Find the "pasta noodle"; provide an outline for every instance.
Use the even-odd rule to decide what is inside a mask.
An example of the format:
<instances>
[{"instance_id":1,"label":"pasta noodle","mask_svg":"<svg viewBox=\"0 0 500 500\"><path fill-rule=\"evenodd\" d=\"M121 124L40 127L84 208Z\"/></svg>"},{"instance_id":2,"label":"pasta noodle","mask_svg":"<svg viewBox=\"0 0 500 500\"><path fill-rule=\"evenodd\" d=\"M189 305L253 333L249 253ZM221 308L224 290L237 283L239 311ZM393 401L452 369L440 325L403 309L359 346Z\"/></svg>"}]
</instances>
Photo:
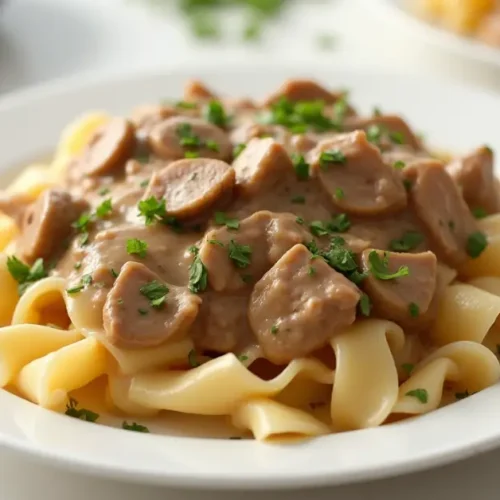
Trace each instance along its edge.
<instances>
[{"instance_id":1,"label":"pasta noodle","mask_svg":"<svg viewBox=\"0 0 500 500\"><path fill-rule=\"evenodd\" d=\"M64 131L51 163L28 166L6 190L0 229L0 386L42 407L88 421L107 423L134 418L166 422L228 422L229 432L242 431L261 441L293 439L375 427L403 418L426 413L491 386L500 380L500 195L482 184L471 196L455 158L428 159L424 147L401 118L389 116L359 118L342 95L329 92L311 81L289 81L265 103L271 124L263 126L257 118L261 108L214 99L195 103L189 90L185 102L144 108L132 121L93 111L75 120ZM472 180L489 178L493 153L486 146L475 153L473 165L486 170ZM126 430L141 430L142 425L122 423ZM320 120L321 136L310 133ZM488 198L470 199L487 191ZM447 6L434 4L436 14Z\"/></svg>"}]
</instances>

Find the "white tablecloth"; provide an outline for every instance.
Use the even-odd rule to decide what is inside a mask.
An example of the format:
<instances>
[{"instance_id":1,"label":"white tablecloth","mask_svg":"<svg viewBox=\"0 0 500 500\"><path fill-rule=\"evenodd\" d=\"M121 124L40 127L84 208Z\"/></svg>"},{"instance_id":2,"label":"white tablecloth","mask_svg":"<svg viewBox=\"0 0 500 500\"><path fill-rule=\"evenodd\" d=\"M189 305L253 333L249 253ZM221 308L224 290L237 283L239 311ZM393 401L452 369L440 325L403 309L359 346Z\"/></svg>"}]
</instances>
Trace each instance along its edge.
<instances>
[{"instance_id":1,"label":"white tablecloth","mask_svg":"<svg viewBox=\"0 0 500 500\"><path fill-rule=\"evenodd\" d=\"M392 20L377 16L374 7L378 0L360 0L304 1L290 11L267 32L263 42L252 48L238 44L222 45L199 44L185 38L182 26L172 14L162 16L149 10L136 7L139 1L123 0L7 0L11 2L0 15L0 93L67 75L97 71L114 72L145 68L174 66L211 58L217 63L222 57L227 63L244 60L249 64L262 58L280 61L306 61L327 65L373 65L393 71L413 73L432 73L500 90L499 71L445 54L404 30ZM500 461L500 450L453 465L428 472L365 484L316 491L258 494L262 500L297 500L306 494L310 500L331 499L352 500L356 499L385 500L391 499L498 500L498 465ZM0 451L0 498L11 500L23 499L80 500L96 499L117 500L153 500L168 497L172 500L254 498L253 494L235 493L189 493L95 479L51 468L5 451ZM315 42L318 33L331 33L335 38L334 51L320 52ZM322 9L311 9L312 3L320 5Z\"/></svg>"}]
</instances>

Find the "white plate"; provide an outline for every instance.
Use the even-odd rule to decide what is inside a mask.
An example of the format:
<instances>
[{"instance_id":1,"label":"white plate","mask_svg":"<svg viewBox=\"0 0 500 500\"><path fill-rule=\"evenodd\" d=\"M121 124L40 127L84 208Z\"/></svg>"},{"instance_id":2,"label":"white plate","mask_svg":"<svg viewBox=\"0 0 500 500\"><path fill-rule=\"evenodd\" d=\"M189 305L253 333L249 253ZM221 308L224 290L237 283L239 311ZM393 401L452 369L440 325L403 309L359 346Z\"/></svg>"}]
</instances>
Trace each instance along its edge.
<instances>
[{"instance_id":1,"label":"white plate","mask_svg":"<svg viewBox=\"0 0 500 500\"><path fill-rule=\"evenodd\" d=\"M378 428L329 436L294 445L271 445L250 441L204 439L133 433L80 421L47 411L0 390L0 444L28 452L33 456L83 472L122 479L194 488L290 488L345 483L409 472L466 457L500 444L500 385L422 417ZM92 81L71 80L0 99L0 146L2 171L45 153L54 146L61 128L77 114L88 109L105 108L113 112L127 112L134 104L179 96L184 81L193 75L204 79L216 89L235 95L264 96L288 76L310 75L334 88L350 88L353 102L366 112L375 104L387 111L401 111L416 128L442 147L464 150L485 142L500 151L497 118L500 114L500 97L458 86L421 78L385 75L337 68L297 68L290 70L275 67L229 68L214 63L204 68L179 70L169 74L132 76Z\"/></svg>"},{"instance_id":2,"label":"white plate","mask_svg":"<svg viewBox=\"0 0 500 500\"><path fill-rule=\"evenodd\" d=\"M443 48L476 61L494 65L500 67L500 49L493 48L484 43L465 36L461 36L447 30L424 20L415 15L408 6L413 0L375 0L368 2L370 6L377 9L389 19L395 19L404 24L406 28L424 37L429 41Z\"/></svg>"}]
</instances>

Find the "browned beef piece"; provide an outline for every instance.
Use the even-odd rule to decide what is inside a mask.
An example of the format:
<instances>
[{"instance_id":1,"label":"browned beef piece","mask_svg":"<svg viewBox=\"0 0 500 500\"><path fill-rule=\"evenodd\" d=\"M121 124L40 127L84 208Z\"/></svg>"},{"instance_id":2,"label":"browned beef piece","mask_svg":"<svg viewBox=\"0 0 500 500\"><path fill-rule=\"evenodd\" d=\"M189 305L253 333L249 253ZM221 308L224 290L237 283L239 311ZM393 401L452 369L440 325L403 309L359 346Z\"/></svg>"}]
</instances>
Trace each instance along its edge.
<instances>
[{"instance_id":1,"label":"browned beef piece","mask_svg":"<svg viewBox=\"0 0 500 500\"><path fill-rule=\"evenodd\" d=\"M251 327L268 359L277 364L284 364L294 359L306 356L327 343L330 338L354 322L356 314L356 307L360 297L359 291L355 285L342 275L334 270L322 259L315 259L304 245L295 245L269 270L255 286L251 298L248 313Z\"/></svg>"}]
</instances>

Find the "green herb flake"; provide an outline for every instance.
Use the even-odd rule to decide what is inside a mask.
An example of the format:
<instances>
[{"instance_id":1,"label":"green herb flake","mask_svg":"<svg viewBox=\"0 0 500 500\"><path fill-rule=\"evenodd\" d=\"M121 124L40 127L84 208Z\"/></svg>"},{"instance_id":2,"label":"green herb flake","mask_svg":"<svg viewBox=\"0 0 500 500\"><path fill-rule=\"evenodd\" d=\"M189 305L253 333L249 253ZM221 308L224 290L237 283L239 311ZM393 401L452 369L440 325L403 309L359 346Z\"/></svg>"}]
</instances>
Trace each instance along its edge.
<instances>
[{"instance_id":1,"label":"green herb flake","mask_svg":"<svg viewBox=\"0 0 500 500\"><path fill-rule=\"evenodd\" d=\"M184 154L184 158L191 159L195 158L199 158L200 156L200 154L196 151L185 151Z\"/></svg>"},{"instance_id":2,"label":"green herb flake","mask_svg":"<svg viewBox=\"0 0 500 500\"><path fill-rule=\"evenodd\" d=\"M415 367L415 365L410 363L404 363L400 366L402 366L402 368L409 377L413 371Z\"/></svg>"},{"instance_id":3,"label":"green herb flake","mask_svg":"<svg viewBox=\"0 0 500 500\"><path fill-rule=\"evenodd\" d=\"M474 259L479 257L483 253L487 246L488 242L486 236L483 232L477 231L477 232L470 234L467 240L466 249L467 253L470 257Z\"/></svg>"},{"instance_id":4,"label":"green herb flake","mask_svg":"<svg viewBox=\"0 0 500 500\"><path fill-rule=\"evenodd\" d=\"M109 198L105 200L96 208L95 214L97 218L103 218L105 217L111 213L113 209L112 206L112 200L113 199Z\"/></svg>"},{"instance_id":5,"label":"green herb flake","mask_svg":"<svg viewBox=\"0 0 500 500\"><path fill-rule=\"evenodd\" d=\"M207 103L204 109L203 114L204 118L209 122L217 126L222 128L226 127L228 122L228 118L221 102L217 100L212 100Z\"/></svg>"},{"instance_id":6,"label":"green herb flake","mask_svg":"<svg viewBox=\"0 0 500 500\"><path fill-rule=\"evenodd\" d=\"M312 277L312 276L316 275L317 271L316 268L311 265L311 266L308 267L308 272L307 270L308 275Z\"/></svg>"},{"instance_id":7,"label":"green herb flake","mask_svg":"<svg viewBox=\"0 0 500 500\"><path fill-rule=\"evenodd\" d=\"M383 260L375 250L372 250L369 254L368 260L369 260L370 271L374 277L380 280L389 280L401 278L409 275L409 268L406 266L401 266L395 273L390 273L388 269L388 257L385 253Z\"/></svg>"},{"instance_id":8,"label":"green herb flake","mask_svg":"<svg viewBox=\"0 0 500 500\"><path fill-rule=\"evenodd\" d=\"M142 258L146 257L148 245L146 241L136 238L128 239L126 243L126 250L129 255L136 255Z\"/></svg>"},{"instance_id":9,"label":"green herb flake","mask_svg":"<svg viewBox=\"0 0 500 500\"><path fill-rule=\"evenodd\" d=\"M248 360L249 359L247 355L239 355L238 358L241 362L244 362Z\"/></svg>"},{"instance_id":10,"label":"green herb flake","mask_svg":"<svg viewBox=\"0 0 500 500\"><path fill-rule=\"evenodd\" d=\"M72 227L76 229L79 232L83 233L88 231L88 227L91 222L92 222L92 218L91 214L86 212L86 213L81 214L78 219L74 222L72 223Z\"/></svg>"},{"instance_id":11,"label":"green herb flake","mask_svg":"<svg viewBox=\"0 0 500 500\"><path fill-rule=\"evenodd\" d=\"M330 165L335 164L346 164L347 159L343 152L338 149L333 150L321 152L319 160L320 166L323 170L327 169Z\"/></svg>"},{"instance_id":12,"label":"green herb flake","mask_svg":"<svg viewBox=\"0 0 500 500\"><path fill-rule=\"evenodd\" d=\"M297 224L303 225L305 221L304 220L302 217L298 216L297 216L295 220Z\"/></svg>"},{"instance_id":13,"label":"green herb flake","mask_svg":"<svg viewBox=\"0 0 500 500\"><path fill-rule=\"evenodd\" d=\"M99 417L99 414L87 409L83 408L78 409L78 402L73 398L69 398L69 402L66 406L65 414L71 417L79 419L85 421L95 423Z\"/></svg>"},{"instance_id":14,"label":"green herb flake","mask_svg":"<svg viewBox=\"0 0 500 500\"><path fill-rule=\"evenodd\" d=\"M320 237L328 235L330 231L329 230L325 222L318 220L316 221L312 221L309 226L309 228L312 234L318 237Z\"/></svg>"},{"instance_id":15,"label":"green herb flake","mask_svg":"<svg viewBox=\"0 0 500 500\"><path fill-rule=\"evenodd\" d=\"M15 256L9 256L7 259L7 269L11 275L18 284L18 292L20 296L24 293L29 286L38 281L44 278L48 275L44 267L44 262L42 258L37 259L31 267L24 263Z\"/></svg>"},{"instance_id":16,"label":"green herb flake","mask_svg":"<svg viewBox=\"0 0 500 500\"><path fill-rule=\"evenodd\" d=\"M236 159L242 152L246 147L246 144L242 143L241 143L234 146L233 151L233 158Z\"/></svg>"},{"instance_id":17,"label":"green herb flake","mask_svg":"<svg viewBox=\"0 0 500 500\"><path fill-rule=\"evenodd\" d=\"M240 223L238 219L229 217L223 212L215 212L214 216L216 225L225 225L228 229L237 230L239 229L240 225Z\"/></svg>"},{"instance_id":18,"label":"green herb flake","mask_svg":"<svg viewBox=\"0 0 500 500\"><path fill-rule=\"evenodd\" d=\"M108 194L109 194L110 190L108 187L102 187L98 192L98 193L100 196L104 196Z\"/></svg>"},{"instance_id":19,"label":"green herb flake","mask_svg":"<svg viewBox=\"0 0 500 500\"><path fill-rule=\"evenodd\" d=\"M82 265L82 262L78 262L74 264L74 269L77 270L81 269Z\"/></svg>"},{"instance_id":20,"label":"green herb flake","mask_svg":"<svg viewBox=\"0 0 500 500\"><path fill-rule=\"evenodd\" d=\"M111 267L110 272L112 276L112 277L116 278L120 275L119 274L113 267L112 269Z\"/></svg>"},{"instance_id":21,"label":"green herb flake","mask_svg":"<svg viewBox=\"0 0 500 500\"><path fill-rule=\"evenodd\" d=\"M252 250L249 245L239 245L236 241L232 239L228 246L228 251L229 257L233 262L236 267L241 268L245 268L249 266L251 262Z\"/></svg>"},{"instance_id":22,"label":"green herb flake","mask_svg":"<svg viewBox=\"0 0 500 500\"><path fill-rule=\"evenodd\" d=\"M139 215L145 218L145 224L150 226L154 222L163 220L166 216L166 204L165 199L158 199L153 196L147 199L139 201L138 205Z\"/></svg>"},{"instance_id":23,"label":"green herb flake","mask_svg":"<svg viewBox=\"0 0 500 500\"><path fill-rule=\"evenodd\" d=\"M412 182L410 179L404 179L403 182L404 188L405 186L406 191L411 191L413 183Z\"/></svg>"},{"instance_id":24,"label":"green herb flake","mask_svg":"<svg viewBox=\"0 0 500 500\"><path fill-rule=\"evenodd\" d=\"M209 141L205 141L205 146L206 148L212 150L210 151L218 152L220 151L220 147L219 147L218 143L212 140L207 140Z\"/></svg>"},{"instance_id":25,"label":"green herb flake","mask_svg":"<svg viewBox=\"0 0 500 500\"><path fill-rule=\"evenodd\" d=\"M337 188L335 189L335 193L334 195L337 200L341 200L344 199L345 195L345 194L342 188Z\"/></svg>"},{"instance_id":26,"label":"green herb flake","mask_svg":"<svg viewBox=\"0 0 500 500\"><path fill-rule=\"evenodd\" d=\"M293 154L292 156L293 166L298 180L305 181L309 179L309 175L310 165L306 161L303 155Z\"/></svg>"},{"instance_id":27,"label":"green herb flake","mask_svg":"<svg viewBox=\"0 0 500 500\"><path fill-rule=\"evenodd\" d=\"M278 333L279 329L279 327L275 324L273 325L272 325L270 330L273 335L276 335Z\"/></svg>"},{"instance_id":28,"label":"green herb flake","mask_svg":"<svg viewBox=\"0 0 500 500\"><path fill-rule=\"evenodd\" d=\"M478 207L471 210L473 216L477 219L482 219L487 217L488 215L488 213L482 208Z\"/></svg>"},{"instance_id":29,"label":"green herb flake","mask_svg":"<svg viewBox=\"0 0 500 500\"><path fill-rule=\"evenodd\" d=\"M296 204L305 204L306 200L305 196L301 195L297 195L295 196L294 196L290 199L291 203Z\"/></svg>"},{"instance_id":30,"label":"green herb flake","mask_svg":"<svg viewBox=\"0 0 500 500\"><path fill-rule=\"evenodd\" d=\"M139 314L144 316L148 314L148 310L147 309L139 308L138 307L138 312Z\"/></svg>"},{"instance_id":31,"label":"green herb flake","mask_svg":"<svg viewBox=\"0 0 500 500\"><path fill-rule=\"evenodd\" d=\"M91 274L86 274L81 277L80 282L79 284L73 287L66 290L68 294L75 294L80 292L86 288L86 287L91 285L93 280Z\"/></svg>"},{"instance_id":32,"label":"green herb flake","mask_svg":"<svg viewBox=\"0 0 500 500\"><path fill-rule=\"evenodd\" d=\"M412 302L411 302L408 307L409 313L411 317L415 318L419 316L420 312L419 307L416 303Z\"/></svg>"},{"instance_id":33,"label":"green herb flake","mask_svg":"<svg viewBox=\"0 0 500 500\"><path fill-rule=\"evenodd\" d=\"M185 101L179 101L175 103L175 107L182 109L196 109L197 107L197 103L193 102Z\"/></svg>"},{"instance_id":34,"label":"green herb flake","mask_svg":"<svg viewBox=\"0 0 500 500\"><path fill-rule=\"evenodd\" d=\"M405 142L405 138L403 132L393 131L389 133L389 138L394 144L403 145Z\"/></svg>"},{"instance_id":35,"label":"green herb flake","mask_svg":"<svg viewBox=\"0 0 500 500\"><path fill-rule=\"evenodd\" d=\"M418 388L405 393L407 394L404 395L417 398L420 402L424 404L428 402L428 393L426 389Z\"/></svg>"},{"instance_id":36,"label":"green herb flake","mask_svg":"<svg viewBox=\"0 0 500 500\"><path fill-rule=\"evenodd\" d=\"M393 165L393 167L399 170L404 169L406 167L406 163L404 161L398 160Z\"/></svg>"},{"instance_id":37,"label":"green herb flake","mask_svg":"<svg viewBox=\"0 0 500 500\"><path fill-rule=\"evenodd\" d=\"M359 308L362 315L368 317L370 316L372 305L371 301L368 295L364 293L363 293L360 298L359 304Z\"/></svg>"},{"instance_id":38,"label":"green herb flake","mask_svg":"<svg viewBox=\"0 0 500 500\"><path fill-rule=\"evenodd\" d=\"M130 431L145 433L149 433L150 432L148 428L133 421L130 425L127 421L123 421L122 424L122 429Z\"/></svg>"},{"instance_id":39,"label":"green herb flake","mask_svg":"<svg viewBox=\"0 0 500 500\"><path fill-rule=\"evenodd\" d=\"M195 350L193 349L191 349L188 354L188 362L190 367L194 368L200 366L200 364L197 358L197 354Z\"/></svg>"},{"instance_id":40,"label":"green herb flake","mask_svg":"<svg viewBox=\"0 0 500 500\"><path fill-rule=\"evenodd\" d=\"M152 281L144 285L139 289L140 293L150 301L150 304L153 308L160 309L164 307L166 298L169 291L168 286L162 284L155 280Z\"/></svg>"},{"instance_id":41,"label":"green herb flake","mask_svg":"<svg viewBox=\"0 0 500 500\"><path fill-rule=\"evenodd\" d=\"M224 247L224 245L220 240L214 239L211 239L207 240L209 244L216 245L221 246L219 247Z\"/></svg>"},{"instance_id":42,"label":"green herb flake","mask_svg":"<svg viewBox=\"0 0 500 500\"><path fill-rule=\"evenodd\" d=\"M372 143L378 145L380 142L382 135L382 129L379 125L375 124L372 124L367 128L366 133L367 140Z\"/></svg>"},{"instance_id":43,"label":"green herb flake","mask_svg":"<svg viewBox=\"0 0 500 500\"><path fill-rule=\"evenodd\" d=\"M392 240L389 245L390 250L397 252L407 252L416 248L424 241L424 237L422 233L415 231L408 231L403 234L401 238L397 240Z\"/></svg>"},{"instance_id":44,"label":"green herb flake","mask_svg":"<svg viewBox=\"0 0 500 500\"><path fill-rule=\"evenodd\" d=\"M178 135L180 145L184 147L197 148L202 146L202 142L199 136L193 133L191 124L187 123L182 123L177 126L176 131L177 137Z\"/></svg>"},{"instance_id":45,"label":"green herb flake","mask_svg":"<svg viewBox=\"0 0 500 500\"><path fill-rule=\"evenodd\" d=\"M333 217L331 221L328 224L329 231L343 233L348 231L351 226L351 222L347 214L342 213Z\"/></svg>"},{"instance_id":46,"label":"green herb flake","mask_svg":"<svg viewBox=\"0 0 500 500\"><path fill-rule=\"evenodd\" d=\"M208 274L207 269L200 257L196 254L194 259L189 268L189 282L188 286L190 291L193 293L198 293L202 292L207 289L208 278Z\"/></svg>"}]
</instances>

